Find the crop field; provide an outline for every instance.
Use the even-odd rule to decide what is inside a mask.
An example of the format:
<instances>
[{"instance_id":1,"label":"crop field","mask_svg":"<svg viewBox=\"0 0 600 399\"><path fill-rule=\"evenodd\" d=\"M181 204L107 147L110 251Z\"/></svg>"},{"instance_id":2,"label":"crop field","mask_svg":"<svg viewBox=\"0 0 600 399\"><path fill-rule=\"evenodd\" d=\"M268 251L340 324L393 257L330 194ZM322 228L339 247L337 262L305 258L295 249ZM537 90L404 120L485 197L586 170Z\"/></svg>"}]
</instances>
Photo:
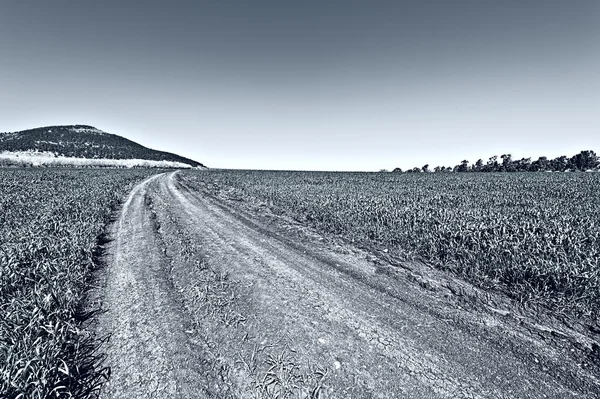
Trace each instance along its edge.
<instances>
[{"instance_id":1,"label":"crop field","mask_svg":"<svg viewBox=\"0 0 600 399\"><path fill-rule=\"evenodd\" d=\"M354 245L395 260L419 260L450 272L483 288L504 292L525 305L541 305L553 311L586 319L599 318L600 286L600 174L594 173L354 173L187 170L160 175L130 189L157 170L85 169L0 169L0 398L79 398L136 396L145 398L166 380L176 394L199 391L210 376L224 392L260 391L256 397L277 397L273 389L289 385L306 397L304 384L319 390L363 392L396 392L388 382L407 381L415 367L429 376L419 383L425 391L438 380L444 390L450 374L461 387L485 377L482 392L501 375L506 375L495 392L512 388L520 370L528 370L535 380L555 382L567 366L578 372L575 385L582 392L590 391L589 357L582 360L565 348L559 363L537 370L539 354L528 348L552 343L544 335L535 341L511 339L510 351L498 353L481 338L477 315L458 313L441 293L401 285L402 301L373 287L391 289L389 276L364 272L373 264L362 255L326 254L329 235L337 235L346 247ZM284 219L260 217L265 208L319 230L299 251L280 239L279 232L291 226ZM119 204L130 193L115 229L115 245L109 247L120 260L100 269L99 246ZM93 313L85 303L93 272L106 270L111 283L102 284L104 313ZM268 358L283 334L293 343L294 365L284 358ZM454 362L437 371L446 362L425 362L422 348L439 351ZM424 314L412 303L451 306L442 316ZM370 377L364 384L351 385L359 376L349 362L361 362ZM474 344L485 353L461 370L465 357L456 353L471 353ZM522 325L508 324L486 330L500 338ZM191 336L211 349L210 358L188 342ZM415 331L399 329L394 321L402 314ZM122 327L133 320L155 329ZM212 360L199 367L189 356ZM184 368L195 378L176 379ZM420 330L423 317L430 321L424 336ZM450 331L466 340L444 340ZM593 344L580 355L598 354ZM373 314L396 314L373 322ZM261 229L243 221L246 213ZM561 379L552 392L563 392ZM295 322L300 318L317 323ZM479 375L492 366L493 372Z\"/></svg>"},{"instance_id":2,"label":"crop field","mask_svg":"<svg viewBox=\"0 0 600 399\"><path fill-rule=\"evenodd\" d=\"M326 232L333 233L359 245L381 250L403 259L418 259L451 271L480 286L503 291L525 304L539 304L558 312L568 312L584 318L597 318L600 307L600 174L590 173L395 174L389 173L266 172L250 171L185 171L181 175L187 183L242 201L252 199L267 203L275 212L283 213Z\"/></svg>"},{"instance_id":3,"label":"crop field","mask_svg":"<svg viewBox=\"0 0 600 399\"><path fill-rule=\"evenodd\" d=\"M2 397L17 398L92 397L106 377L106 371L99 367L100 358L95 352L98 342L82 328L82 322L89 316L82 313L81 305L88 278L94 266L94 249L113 211L133 184L156 172L147 170L89 170L0 169L0 392Z\"/></svg>"}]
</instances>

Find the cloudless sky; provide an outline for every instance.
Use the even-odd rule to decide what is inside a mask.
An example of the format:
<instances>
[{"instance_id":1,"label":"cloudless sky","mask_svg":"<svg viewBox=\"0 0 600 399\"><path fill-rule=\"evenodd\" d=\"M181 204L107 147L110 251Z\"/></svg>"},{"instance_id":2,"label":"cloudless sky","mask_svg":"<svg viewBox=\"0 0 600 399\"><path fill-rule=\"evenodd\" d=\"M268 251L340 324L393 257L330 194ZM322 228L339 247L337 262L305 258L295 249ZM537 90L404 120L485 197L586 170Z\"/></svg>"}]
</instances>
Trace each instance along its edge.
<instances>
[{"instance_id":1,"label":"cloudless sky","mask_svg":"<svg viewBox=\"0 0 600 399\"><path fill-rule=\"evenodd\" d=\"M211 167L266 169L357 170L451 164L509 153L516 157L572 155L587 148L600 152L600 0L455 0L376 1L338 0L151 1L3 0L0 6L0 132L59 124L87 124L128 138L146 146L190 157Z\"/></svg>"}]
</instances>

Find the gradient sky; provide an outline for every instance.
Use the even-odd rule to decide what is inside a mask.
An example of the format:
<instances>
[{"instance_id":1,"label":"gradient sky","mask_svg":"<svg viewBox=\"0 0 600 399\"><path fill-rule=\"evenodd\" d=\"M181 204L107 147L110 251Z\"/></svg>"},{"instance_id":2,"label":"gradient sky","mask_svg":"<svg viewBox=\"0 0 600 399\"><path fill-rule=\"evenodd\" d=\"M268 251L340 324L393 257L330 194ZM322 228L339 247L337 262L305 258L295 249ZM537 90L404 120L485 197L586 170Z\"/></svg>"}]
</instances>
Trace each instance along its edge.
<instances>
[{"instance_id":1,"label":"gradient sky","mask_svg":"<svg viewBox=\"0 0 600 399\"><path fill-rule=\"evenodd\" d=\"M178 153L214 167L265 169L362 170L430 165L455 165L461 161L512 153L514 157L572 155L586 148L600 152L600 0L581 0L331 1L324 0L162 1L3 0L0 6L0 131L11 131L56 124L89 124L108 132L118 134L152 148Z\"/></svg>"}]
</instances>

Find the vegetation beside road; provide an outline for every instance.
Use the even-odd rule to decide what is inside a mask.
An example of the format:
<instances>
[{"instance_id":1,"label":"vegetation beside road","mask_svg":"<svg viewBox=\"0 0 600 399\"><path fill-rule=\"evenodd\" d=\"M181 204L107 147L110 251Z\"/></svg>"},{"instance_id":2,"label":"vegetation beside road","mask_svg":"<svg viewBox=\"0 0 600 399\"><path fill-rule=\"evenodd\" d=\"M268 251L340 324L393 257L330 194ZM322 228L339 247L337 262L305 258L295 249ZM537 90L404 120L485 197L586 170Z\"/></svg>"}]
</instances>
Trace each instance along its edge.
<instances>
[{"instance_id":1,"label":"vegetation beside road","mask_svg":"<svg viewBox=\"0 0 600 399\"><path fill-rule=\"evenodd\" d=\"M503 291L522 302L540 304L558 312L563 312L594 320L599 317L600 291L600 201L597 195L600 190L600 174L499 173L487 174L422 174L224 171L185 172L180 173L189 185L202 185L214 193L223 193L231 198L243 200L250 196L265 202L275 210L327 232L337 234L362 245L377 247L401 258L418 258L453 272L482 287Z\"/></svg>"},{"instance_id":2,"label":"vegetation beside road","mask_svg":"<svg viewBox=\"0 0 600 399\"><path fill-rule=\"evenodd\" d=\"M107 376L99 363L100 359L96 351L99 341L81 327L88 316L83 312L82 304L91 272L95 264L95 249L99 239L118 204L135 183L156 172L149 170L100 170L0 169L0 276L0 398L30 398L95 397L98 389Z\"/></svg>"}]
</instances>

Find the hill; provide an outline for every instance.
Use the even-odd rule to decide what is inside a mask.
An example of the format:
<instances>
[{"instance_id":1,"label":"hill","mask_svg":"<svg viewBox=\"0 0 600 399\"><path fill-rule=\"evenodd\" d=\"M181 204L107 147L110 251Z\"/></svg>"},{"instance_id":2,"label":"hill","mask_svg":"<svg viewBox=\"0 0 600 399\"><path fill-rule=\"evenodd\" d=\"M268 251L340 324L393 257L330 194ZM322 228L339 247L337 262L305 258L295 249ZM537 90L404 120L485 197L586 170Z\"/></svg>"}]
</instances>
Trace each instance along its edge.
<instances>
[{"instance_id":1,"label":"hill","mask_svg":"<svg viewBox=\"0 0 600 399\"><path fill-rule=\"evenodd\" d=\"M31 164L36 164L35 160L49 158L54 160L51 165L70 164L85 166L148 166L183 167L205 167L201 163L175 154L150 149L123 137L117 135L104 132L94 127L85 125L69 125L65 126L50 126L9 133L0 133L0 161L28 159ZM44 162L37 162L44 165L49 165Z\"/></svg>"}]
</instances>

